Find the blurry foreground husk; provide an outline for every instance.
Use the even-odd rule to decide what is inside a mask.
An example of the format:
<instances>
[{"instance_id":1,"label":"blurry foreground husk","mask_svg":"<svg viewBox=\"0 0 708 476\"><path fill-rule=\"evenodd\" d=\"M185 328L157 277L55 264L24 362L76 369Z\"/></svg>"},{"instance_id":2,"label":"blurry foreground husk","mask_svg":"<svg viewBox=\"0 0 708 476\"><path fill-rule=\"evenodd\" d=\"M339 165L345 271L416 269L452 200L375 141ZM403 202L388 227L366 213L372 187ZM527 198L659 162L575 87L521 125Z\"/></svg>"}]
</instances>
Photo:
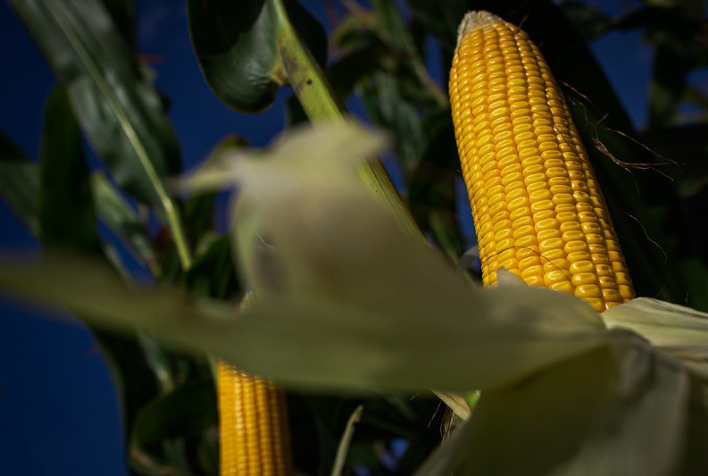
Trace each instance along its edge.
<instances>
[{"instance_id":1,"label":"blurry foreground husk","mask_svg":"<svg viewBox=\"0 0 708 476\"><path fill-rule=\"evenodd\" d=\"M226 183L238 183L241 191L233 225L243 273L261 297L250 309L235 313L231 305L191 298L175 290L128 288L102 265L74 257L51 257L35 265L4 260L0 273L0 285L11 291L65 306L94 324L125 331L137 326L175 348L213 354L249 372L265 376L291 387L364 393L374 388L400 392L482 389L486 391L471 417L421 470L419 474L448 474L452 469L465 474L527 474L531 471L577 474L594 467L604 474L700 474L708 464L702 447L706 417L705 380L686 360L687 350L698 351L696 336L705 334L706 315L679 308L661 309L668 327L677 311L682 315L668 354L629 330L607 329L602 316L573 296L506 280L496 289L473 288L422 240L405 232L398 221L358 182L355 163L381 145L381 138L351 124L333 124L292 132L269 151L222 162L217 175L206 170L186 183L201 190L217 187L216 176ZM624 309L651 315L657 310L636 305L636 300L612 308L613 326L620 327ZM326 162L333 150L338 150L343 160ZM682 338L681 328L691 329L691 340Z\"/></svg>"}]
</instances>

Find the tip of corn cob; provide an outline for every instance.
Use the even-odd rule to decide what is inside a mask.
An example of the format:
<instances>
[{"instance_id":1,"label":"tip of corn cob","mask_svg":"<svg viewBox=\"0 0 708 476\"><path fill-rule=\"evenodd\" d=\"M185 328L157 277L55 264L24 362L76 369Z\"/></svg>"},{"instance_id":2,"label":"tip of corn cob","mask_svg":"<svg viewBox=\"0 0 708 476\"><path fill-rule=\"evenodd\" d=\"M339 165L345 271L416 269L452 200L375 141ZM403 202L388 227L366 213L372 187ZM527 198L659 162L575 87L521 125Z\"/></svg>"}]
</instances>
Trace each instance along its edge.
<instances>
[{"instance_id":1,"label":"tip of corn cob","mask_svg":"<svg viewBox=\"0 0 708 476\"><path fill-rule=\"evenodd\" d=\"M487 11L469 11L463 18L458 28L457 45L460 43L465 34L475 29L484 27L498 21L503 21L501 18Z\"/></svg>"}]
</instances>

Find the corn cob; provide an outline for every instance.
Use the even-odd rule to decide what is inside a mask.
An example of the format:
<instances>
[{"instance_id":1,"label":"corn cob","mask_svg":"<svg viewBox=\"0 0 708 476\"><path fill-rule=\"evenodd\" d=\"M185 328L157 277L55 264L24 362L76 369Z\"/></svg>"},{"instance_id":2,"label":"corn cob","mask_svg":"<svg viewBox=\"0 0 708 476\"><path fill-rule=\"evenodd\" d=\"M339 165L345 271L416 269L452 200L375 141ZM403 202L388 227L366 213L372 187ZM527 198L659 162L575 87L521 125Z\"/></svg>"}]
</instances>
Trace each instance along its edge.
<instances>
[{"instance_id":1,"label":"corn cob","mask_svg":"<svg viewBox=\"0 0 708 476\"><path fill-rule=\"evenodd\" d=\"M484 284L493 286L497 281L497 269L503 267L519 276L532 286L543 286L572 293L584 299L599 312L634 297L630 279L607 208L586 151L561 92L541 52L524 31L488 12L470 12L464 18L458 31L458 42L451 70L449 86L453 120L460 159L475 222Z\"/></svg>"},{"instance_id":2,"label":"corn cob","mask_svg":"<svg viewBox=\"0 0 708 476\"><path fill-rule=\"evenodd\" d=\"M284 393L271 382L260 378L248 375L220 360L217 369L217 384L220 436L220 476L289 476L293 474L290 450L289 428L287 418L287 411ZM241 303L241 310L251 305L252 294L248 292Z\"/></svg>"},{"instance_id":3,"label":"corn cob","mask_svg":"<svg viewBox=\"0 0 708 476\"><path fill-rule=\"evenodd\" d=\"M225 476L284 476L292 474L287 418L284 394L272 382L250 376L223 362L218 362L218 401L220 421L220 475Z\"/></svg>"}]
</instances>

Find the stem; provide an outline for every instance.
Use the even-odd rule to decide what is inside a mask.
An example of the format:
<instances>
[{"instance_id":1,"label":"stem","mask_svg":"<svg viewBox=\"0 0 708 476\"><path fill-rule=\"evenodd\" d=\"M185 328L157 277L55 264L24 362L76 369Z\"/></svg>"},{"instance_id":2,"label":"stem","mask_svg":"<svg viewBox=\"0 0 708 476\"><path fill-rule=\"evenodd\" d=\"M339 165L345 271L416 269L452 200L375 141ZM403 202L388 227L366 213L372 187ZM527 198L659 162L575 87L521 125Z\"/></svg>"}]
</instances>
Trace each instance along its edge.
<instances>
[{"instance_id":1,"label":"stem","mask_svg":"<svg viewBox=\"0 0 708 476\"><path fill-rule=\"evenodd\" d=\"M278 40L278 50L284 71L290 84L309 118L314 122L344 120L343 108L335 98L322 70L306 48L289 22L282 0L276 0L276 7L282 27ZM370 188L379 199L390 208L407 231L412 234L420 233L411 215L394 186L381 162L377 160L368 163L361 168L360 175L365 185Z\"/></svg>"}]
</instances>

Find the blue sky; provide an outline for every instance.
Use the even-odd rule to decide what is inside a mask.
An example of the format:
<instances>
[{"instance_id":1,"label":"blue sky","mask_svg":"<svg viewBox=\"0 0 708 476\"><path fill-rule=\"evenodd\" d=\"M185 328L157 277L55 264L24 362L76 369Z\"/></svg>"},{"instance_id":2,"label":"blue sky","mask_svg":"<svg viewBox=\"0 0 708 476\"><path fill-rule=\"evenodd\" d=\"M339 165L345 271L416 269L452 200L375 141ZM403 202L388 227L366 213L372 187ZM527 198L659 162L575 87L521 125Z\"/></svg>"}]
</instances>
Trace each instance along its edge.
<instances>
[{"instance_id":1,"label":"blue sky","mask_svg":"<svg viewBox=\"0 0 708 476\"><path fill-rule=\"evenodd\" d=\"M125 475L126 471L122 458L120 423L113 386L94 340L81 324L69 317L38 310L26 311L19 304L0 296L0 474L22 474ZM205 84L190 46L184 2L176 0L138 0L139 50L156 58L157 85L174 103L170 114L181 143L184 160L188 169L201 161L220 138L234 132L244 135L255 145L264 145L283 128L285 114L282 100L262 115L245 115L232 112L216 99ZM14 14L4 1L0 4L0 57L7 70L0 77L3 109L0 118L0 128L13 139L32 157L38 156L43 103L54 78L43 58ZM592 47L636 125L641 126L646 118L647 77L651 62L651 51L643 45L639 33L613 33L595 43ZM5 204L0 200L0 252L37 249L37 243ZM326 22L324 0L303 2L321 20ZM621 11L622 1L593 2L614 12Z\"/></svg>"}]
</instances>

